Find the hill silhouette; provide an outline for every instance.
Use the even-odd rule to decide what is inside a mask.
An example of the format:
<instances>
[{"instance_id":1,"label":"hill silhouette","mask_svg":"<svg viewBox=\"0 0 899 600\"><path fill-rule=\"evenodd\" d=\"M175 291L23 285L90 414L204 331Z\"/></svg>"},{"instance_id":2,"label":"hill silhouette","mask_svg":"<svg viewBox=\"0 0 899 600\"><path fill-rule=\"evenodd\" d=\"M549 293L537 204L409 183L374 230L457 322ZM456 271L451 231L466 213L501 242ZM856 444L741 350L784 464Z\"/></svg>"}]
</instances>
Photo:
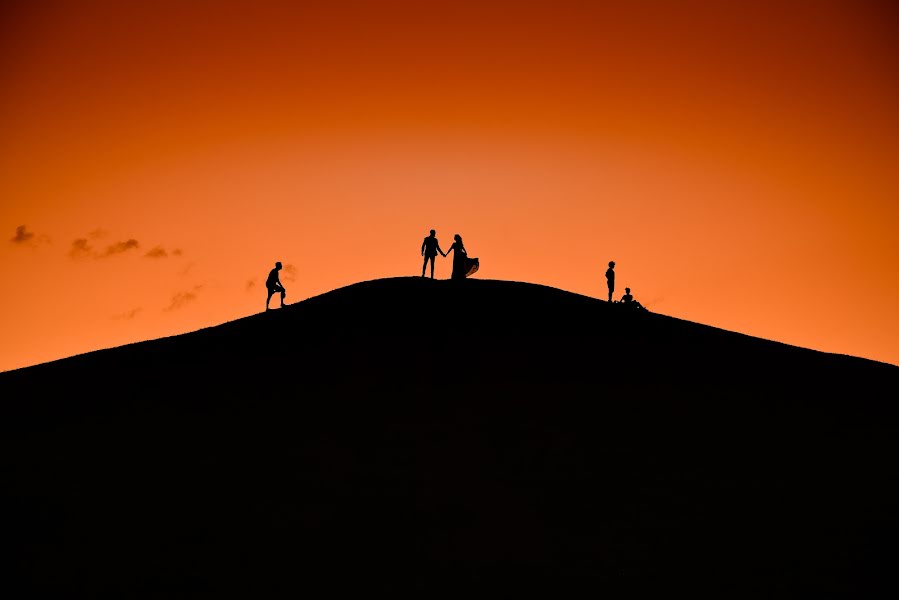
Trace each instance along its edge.
<instances>
[{"instance_id":1,"label":"hill silhouette","mask_svg":"<svg viewBox=\"0 0 899 600\"><path fill-rule=\"evenodd\" d=\"M533 284L471 280L460 282L401 277L355 284L287 307L188 334L111 349L0 374L0 468L4 508L0 521L7 574L0 585L19 588L17 596L167 597L358 592L422 597L544 595L574 592L714 592L722 595L848 597L896 592L899 486L896 465L899 368L862 359L807 350L650 313L628 311L599 300Z\"/></svg>"}]
</instances>

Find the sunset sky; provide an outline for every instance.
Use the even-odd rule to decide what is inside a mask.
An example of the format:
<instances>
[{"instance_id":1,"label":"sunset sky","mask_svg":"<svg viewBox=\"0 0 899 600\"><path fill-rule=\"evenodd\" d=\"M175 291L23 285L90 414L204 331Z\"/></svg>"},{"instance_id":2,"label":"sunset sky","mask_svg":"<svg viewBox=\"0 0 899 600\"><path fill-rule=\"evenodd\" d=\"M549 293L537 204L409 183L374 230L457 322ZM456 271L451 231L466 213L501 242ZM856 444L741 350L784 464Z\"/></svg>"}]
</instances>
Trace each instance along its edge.
<instances>
[{"instance_id":1,"label":"sunset sky","mask_svg":"<svg viewBox=\"0 0 899 600\"><path fill-rule=\"evenodd\" d=\"M465 2L4 1L0 8L0 371L102 348L195 330L258 312L265 307L264 277L277 259L289 267L282 273L290 303L362 280L420 274L422 238L434 227L445 250L457 232L482 263L478 278L534 282L604 299L606 262L616 260L619 284L655 312L796 345L899 364L899 9L891 1ZM438 258L437 277L449 278L452 262Z\"/></svg>"}]
</instances>

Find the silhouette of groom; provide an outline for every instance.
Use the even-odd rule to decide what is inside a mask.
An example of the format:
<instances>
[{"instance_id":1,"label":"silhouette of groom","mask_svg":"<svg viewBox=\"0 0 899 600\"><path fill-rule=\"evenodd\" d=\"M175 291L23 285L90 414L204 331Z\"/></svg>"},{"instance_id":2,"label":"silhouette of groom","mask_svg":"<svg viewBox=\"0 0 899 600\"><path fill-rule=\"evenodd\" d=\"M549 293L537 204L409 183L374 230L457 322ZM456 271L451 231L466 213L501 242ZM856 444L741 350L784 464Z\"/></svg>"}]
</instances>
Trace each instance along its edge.
<instances>
[{"instance_id":1,"label":"silhouette of groom","mask_svg":"<svg viewBox=\"0 0 899 600\"><path fill-rule=\"evenodd\" d=\"M434 279L434 268L435 258L438 252L445 257L446 255L442 250L436 237L436 231L432 229L429 236L424 238L421 249L421 253L424 258L422 269L422 277L425 277L425 272L429 259L430 261L431 278Z\"/></svg>"},{"instance_id":2,"label":"silhouette of groom","mask_svg":"<svg viewBox=\"0 0 899 600\"><path fill-rule=\"evenodd\" d=\"M266 285L268 292L266 303L266 311L269 311L269 303L271 298L275 293L280 292L281 296L281 308L285 306L284 300L286 295L286 291L279 279L279 272L282 268L281 262L276 262L275 267L270 272L266 281Z\"/></svg>"}]
</instances>

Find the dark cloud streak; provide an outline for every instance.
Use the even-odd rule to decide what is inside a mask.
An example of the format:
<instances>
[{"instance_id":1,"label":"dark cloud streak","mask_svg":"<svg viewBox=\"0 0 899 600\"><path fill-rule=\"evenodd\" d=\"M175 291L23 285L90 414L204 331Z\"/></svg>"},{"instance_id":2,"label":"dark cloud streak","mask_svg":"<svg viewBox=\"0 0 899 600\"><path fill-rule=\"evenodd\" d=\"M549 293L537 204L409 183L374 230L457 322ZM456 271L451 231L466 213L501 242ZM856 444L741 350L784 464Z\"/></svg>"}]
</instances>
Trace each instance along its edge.
<instances>
[{"instance_id":1,"label":"dark cloud streak","mask_svg":"<svg viewBox=\"0 0 899 600\"><path fill-rule=\"evenodd\" d=\"M20 225L16 227L15 234L9 241L11 243L18 246L35 248L41 244L50 244L51 240L49 236L40 233L40 235L28 230L27 225Z\"/></svg>"},{"instance_id":2,"label":"dark cloud streak","mask_svg":"<svg viewBox=\"0 0 899 600\"><path fill-rule=\"evenodd\" d=\"M105 257L123 253L133 249L139 248L140 244L136 239L131 238L125 241L115 243L107 247L103 255Z\"/></svg>"},{"instance_id":3,"label":"dark cloud streak","mask_svg":"<svg viewBox=\"0 0 899 600\"><path fill-rule=\"evenodd\" d=\"M147 252L144 256L147 258L167 258L169 255L167 251L161 246L156 246Z\"/></svg>"},{"instance_id":4,"label":"dark cloud streak","mask_svg":"<svg viewBox=\"0 0 899 600\"><path fill-rule=\"evenodd\" d=\"M69 252L69 256L74 259L89 258L106 258L133 250L139 248L140 244L137 240L133 238L110 245L101 253L96 250L91 244L87 238L78 238L73 241Z\"/></svg>"},{"instance_id":5,"label":"dark cloud streak","mask_svg":"<svg viewBox=\"0 0 899 600\"><path fill-rule=\"evenodd\" d=\"M73 241L69 252L69 256L74 259L86 258L93 256L93 247L88 242L87 238L80 238Z\"/></svg>"},{"instance_id":6,"label":"dark cloud streak","mask_svg":"<svg viewBox=\"0 0 899 600\"><path fill-rule=\"evenodd\" d=\"M183 251L179 248L176 248L169 251L163 245L157 245L144 254L144 258L158 259L162 259L170 257L179 257L183 255Z\"/></svg>"},{"instance_id":7,"label":"dark cloud streak","mask_svg":"<svg viewBox=\"0 0 899 600\"><path fill-rule=\"evenodd\" d=\"M16 232L14 237L10 238L10 242L17 244L28 244L33 243L35 236L34 232L29 232L26 225L21 225L16 228Z\"/></svg>"}]
</instances>

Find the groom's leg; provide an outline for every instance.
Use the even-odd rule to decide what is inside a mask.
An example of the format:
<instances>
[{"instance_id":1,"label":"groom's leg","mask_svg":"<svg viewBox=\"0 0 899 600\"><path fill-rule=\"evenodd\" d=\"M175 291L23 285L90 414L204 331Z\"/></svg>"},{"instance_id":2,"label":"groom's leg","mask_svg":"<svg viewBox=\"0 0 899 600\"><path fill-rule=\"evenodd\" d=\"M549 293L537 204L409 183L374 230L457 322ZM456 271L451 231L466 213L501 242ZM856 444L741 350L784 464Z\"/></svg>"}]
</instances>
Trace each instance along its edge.
<instances>
[{"instance_id":1,"label":"groom's leg","mask_svg":"<svg viewBox=\"0 0 899 600\"><path fill-rule=\"evenodd\" d=\"M436 256L431 256L430 259L430 266L431 276L432 280L434 278L434 274L435 262Z\"/></svg>"}]
</instances>

